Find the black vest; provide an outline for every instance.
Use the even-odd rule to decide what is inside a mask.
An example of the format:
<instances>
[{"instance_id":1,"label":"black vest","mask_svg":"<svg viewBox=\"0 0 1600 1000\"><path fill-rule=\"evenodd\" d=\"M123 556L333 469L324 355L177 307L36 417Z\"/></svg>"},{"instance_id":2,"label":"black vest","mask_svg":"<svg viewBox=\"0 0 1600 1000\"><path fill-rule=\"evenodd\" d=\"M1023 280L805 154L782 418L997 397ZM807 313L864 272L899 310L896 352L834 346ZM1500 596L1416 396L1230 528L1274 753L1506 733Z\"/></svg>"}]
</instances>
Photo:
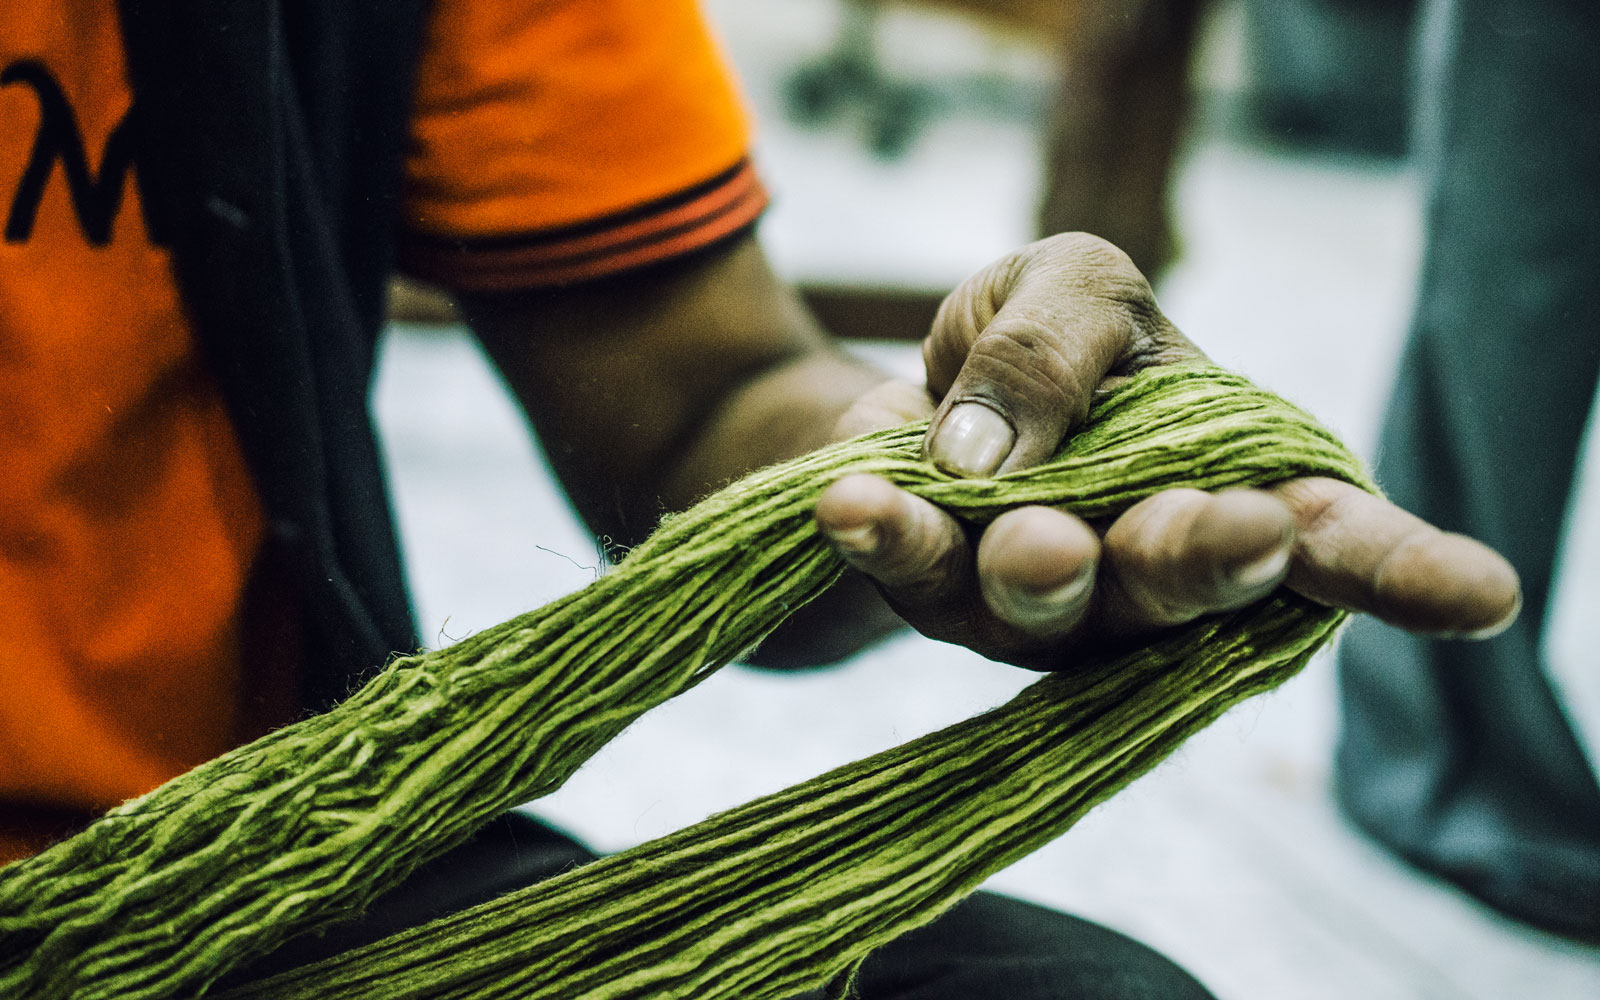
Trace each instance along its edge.
<instances>
[{"instance_id":1,"label":"black vest","mask_svg":"<svg viewBox=\"0 0 1600 1000\"><path fill-rule=\"evenodd\" d=\"M154 224L172 248L183 298L206 357L220 381L269 519L265 556L283 566L304 603L307 647L304 702L319 709L340 698L390 654L416 645L384 480L367 405L394 241L402 165L427 0L119 0L137 113L135 142L140 190Z\"/></svg>"}]
</instances>

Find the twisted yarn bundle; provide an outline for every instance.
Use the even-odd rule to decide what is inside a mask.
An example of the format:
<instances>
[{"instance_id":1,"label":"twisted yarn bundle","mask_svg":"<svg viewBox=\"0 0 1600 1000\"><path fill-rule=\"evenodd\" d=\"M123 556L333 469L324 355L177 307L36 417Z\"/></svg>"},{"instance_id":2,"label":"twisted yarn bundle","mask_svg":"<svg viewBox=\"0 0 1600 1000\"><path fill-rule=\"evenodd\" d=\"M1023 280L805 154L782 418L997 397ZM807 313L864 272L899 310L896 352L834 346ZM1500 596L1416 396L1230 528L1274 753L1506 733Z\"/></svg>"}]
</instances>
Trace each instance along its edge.
<instances>
[{"instance_id":1,"label":"twisted yarn bundle","mask_svg":"<svg viewBox=\"0 0 1600 1000\"><path fill-rule=\"evenodd\" d=\"M993 480L954 480L919 459L922 426L862 436L754 474L673 517L594 585L445 649L398 659L338 707L224 755L109 813L80 835L0 871L0 995L19 998L190 998L287 939L350 917L503 810L550 792L642 712L688 689L748 648L837 578L843 564L820 537L811 513L823 488L846 473L875 472L977 524L1022 504L1055 504L1090 519L1112 515L1165 488L1255 486L1303 475L1330 475L1370 487L1355 457L1304 413L1238 376L1211 367L1173 366L1140 373L1109 391L1053 461ZM1175 630L1146 648L1090 660L1041 680L1003 707L636 848L352 952L226 992L230 1000L327 997L777 1000L830 983L841 990L872 949L938 916L996 871L1049 841L1240 700L1287 680L1333 633L1344 614L1282 592L1249 608Z\"/></svg>"}]
</instances>

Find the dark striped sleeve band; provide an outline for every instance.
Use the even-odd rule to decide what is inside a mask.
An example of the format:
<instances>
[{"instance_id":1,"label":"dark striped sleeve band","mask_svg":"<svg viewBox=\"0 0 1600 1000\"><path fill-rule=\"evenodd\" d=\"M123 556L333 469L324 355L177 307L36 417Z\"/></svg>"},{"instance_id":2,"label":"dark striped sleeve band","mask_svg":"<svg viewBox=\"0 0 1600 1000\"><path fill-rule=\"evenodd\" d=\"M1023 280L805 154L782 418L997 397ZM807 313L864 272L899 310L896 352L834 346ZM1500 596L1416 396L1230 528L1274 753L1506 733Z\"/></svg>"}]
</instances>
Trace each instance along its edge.
<instances>
[{"instance_id":1,"label":"dark striped sleeve band","mask_svg":"<svg viewBox=\"0 0 1600 1000\"><path fill-rule=\"evenodd\" d=\"M718 176L677 194L625 212L573 226L490 238L459 239L411 232L402 237L399 261L404 272L457 291L505 291L579 283L660 262L713 244L753 224L767 204L767 194L750 162L746 159Z\"/></svg>"}]
</instances>

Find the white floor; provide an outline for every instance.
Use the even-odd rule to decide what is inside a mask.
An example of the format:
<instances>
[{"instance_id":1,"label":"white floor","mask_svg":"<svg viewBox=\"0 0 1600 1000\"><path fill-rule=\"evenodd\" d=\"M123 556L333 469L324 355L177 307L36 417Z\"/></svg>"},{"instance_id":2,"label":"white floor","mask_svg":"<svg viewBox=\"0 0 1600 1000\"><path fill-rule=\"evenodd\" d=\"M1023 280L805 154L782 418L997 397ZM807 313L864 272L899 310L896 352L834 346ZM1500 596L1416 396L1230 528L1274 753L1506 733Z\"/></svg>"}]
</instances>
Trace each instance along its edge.
<instances>
[{"instance_id":1,"label":"white floor","mask_svg":"<svg viewBox=\"0 0 1600 1000\"><path fill-rule=\"evenodd\" d=\"M1059 841L995 879L993 886L1107 922L1161 948L1195 972L1222 1000L1594 1000L1600 996L1600 954L1511 924L1397 865L1346 830L1325 792L1336 701L1326 658L1283 690L1237 710ZM1289 159L1203 142L1188 162L1178 194L1186 257L1161 290L1165 311L1214 356L1305 404L1359 447L1369 451L1404 324L1419 250L1418 185L1404 170ZM794 677L731 669L642 720L537 810L606 849L621 848L996 704L1029 678L949 647L907 636L830 671ZM776 74L830 37L825 0L715 0L708 5L720 20L762 122L761 163L778 197L763 233L779 263L792 275L948 284L1028 236L1036 169L1033 137L1023 123L950 120L936 126L901 163L874 162L848 130L811 133L786 127L776 106ZM510 405L466 338L397 329L387 344L376 406L385 434L424 635L440 645L592 580L596 548L573 521ZM1600 646L1600 625L1582 611L1600 599L1600 462L1592 462L1549 643L1561 684L1592 737L1600 736L1600 671L1581 655ZM1012 47L954 41L960 59L1028 75L1040 65ZM889 365L915 370L912 350L879 347L872 354ZM907 27L944 38L948 27Z\"/></svg>"}]
</instances>

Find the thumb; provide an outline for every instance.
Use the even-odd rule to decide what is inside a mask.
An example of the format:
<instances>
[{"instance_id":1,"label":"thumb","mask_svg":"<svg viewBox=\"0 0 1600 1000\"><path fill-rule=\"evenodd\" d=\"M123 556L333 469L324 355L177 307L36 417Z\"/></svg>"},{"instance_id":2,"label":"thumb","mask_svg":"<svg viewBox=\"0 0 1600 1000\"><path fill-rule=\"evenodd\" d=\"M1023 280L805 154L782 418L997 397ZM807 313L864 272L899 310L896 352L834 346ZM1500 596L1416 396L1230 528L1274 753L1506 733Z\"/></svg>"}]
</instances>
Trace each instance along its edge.
<instances>
[{"instance_id":1,"label":"thumb","mask_svg":"<svg viewBox=\"0 0 1600 1000\"><path fill-rule=\"evenodd\" d=\"M930 393L943 397L923 447L929 460L959 475L988 476L1040 463L1053 455L1070 430L1086 417L1096 388L1108 374L1123 374L1145 365L1199 354L1161 315L1147 281L1120 249L1088 234L1064 234L1025 247L969 279L946 299L922 348Z\"/></svg>"}]
</instances>

